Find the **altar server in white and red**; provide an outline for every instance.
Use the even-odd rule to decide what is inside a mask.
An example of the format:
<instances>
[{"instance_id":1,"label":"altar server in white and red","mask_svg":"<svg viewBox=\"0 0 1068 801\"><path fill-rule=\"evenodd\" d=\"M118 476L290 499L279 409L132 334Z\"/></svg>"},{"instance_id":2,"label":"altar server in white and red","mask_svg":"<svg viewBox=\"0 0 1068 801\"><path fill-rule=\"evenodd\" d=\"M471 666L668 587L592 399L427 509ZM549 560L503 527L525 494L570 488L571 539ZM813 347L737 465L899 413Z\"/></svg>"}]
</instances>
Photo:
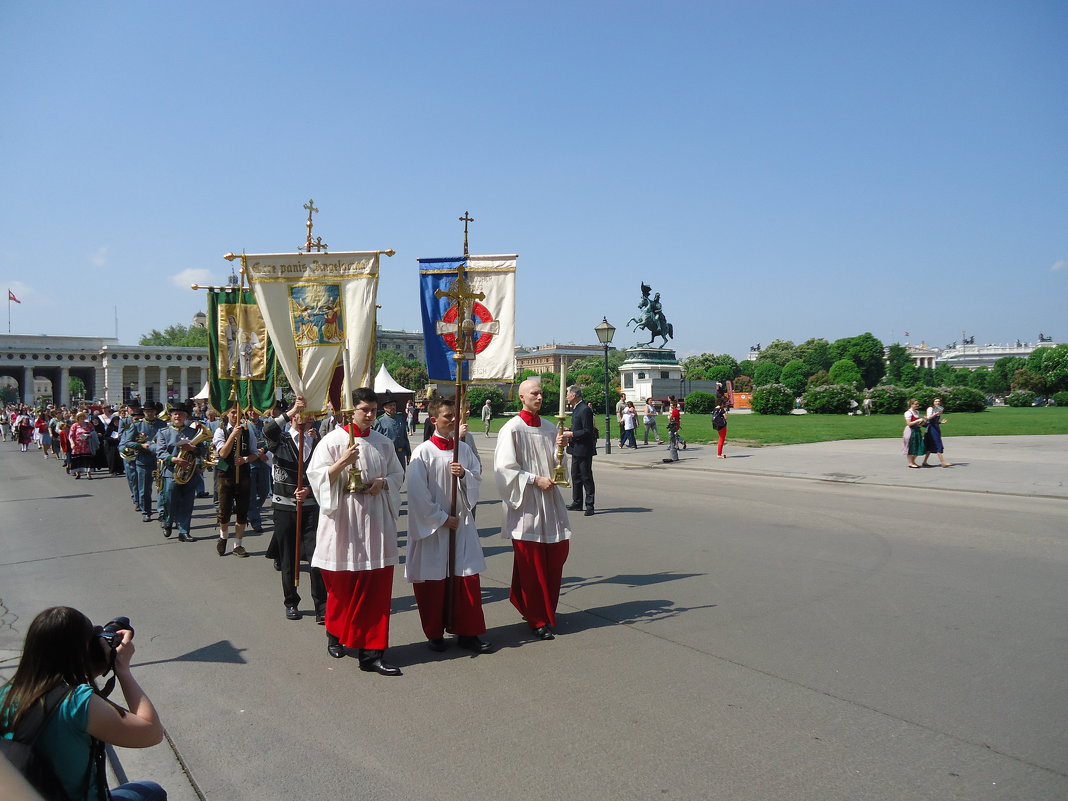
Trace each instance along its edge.
<instances>
[{"instance_id":1,"label":"altar server in white and red","mask_svg":"<svg viewBox=\"0 0 1068 801\"><path fill-rule=\"evenodd\" d=\"M399 494L404 475L392 440L371 429L377 409L377 398L372 389L365 387L353 391L353 423L338 427L325 436L313 454L307 470L309 484L319 504L320 514L312 565L320 569L327 590L326 621L329 653L336 658L344 657L346 648L357 649L361 670L389 676L400 676L402 671L381 659L388 645L389 617L394 567L399 561L396 520L399 509ZM358 463L367 489L351 493L345 490L349 468ZM358 444L350 446L350 426Z\"/></svg>"},{"instance_id":2,"label":"altar server in white and red","mask_svg":"<svg viewBox=\"0 0 1068 801\"><path fill-rule=\"evenodd\" d=\"M504 511L502 537L512 540L514 557L510 600L527 621L535 636L547 640L553 639L563 566L568 556L571 533L564 499L551 479L556 465L557 429L539 417L543 397L541 383L535 379L529 379L520 384L519 393L523 408L518 415L501 428L495 451L495 473Z\"/></svg>"},{"instance_id":3,"label":"altar server in white and red","mask_svg":"<svg viewBox=\"0 0 1068 801\"><path fill-rule=\"evenodd\" d=\"M408 470L408 551L405 563L405 577L412 583L423 629L432 651L446 650L445 631L456 635L459 647L477 653L488 653L493 647L479 638L486 630L481 597L480 576L485 564L473 513L478 501L481 482L481 466L474 452L464 441L460 442L459 461L454 461L455 402L451 399L438 398L431 402L428 411L436 432L413 451ZM450 530L455 531L455 553L452 583L452 622L447 627L446 620ZM455 514L451 514L454 477L458 479Z\"/></svg>"}]
</instances>

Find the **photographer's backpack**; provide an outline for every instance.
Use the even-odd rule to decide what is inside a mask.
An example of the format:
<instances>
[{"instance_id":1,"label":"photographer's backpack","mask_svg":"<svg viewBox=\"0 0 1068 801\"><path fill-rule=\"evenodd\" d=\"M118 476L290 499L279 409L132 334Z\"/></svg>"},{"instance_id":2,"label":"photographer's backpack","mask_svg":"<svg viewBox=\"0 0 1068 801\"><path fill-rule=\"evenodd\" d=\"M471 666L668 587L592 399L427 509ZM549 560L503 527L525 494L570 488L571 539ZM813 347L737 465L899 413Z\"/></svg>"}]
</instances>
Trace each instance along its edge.
<instances>
[{"instance_id":1,"label":"photographer's backpack","mask_svg":"<svg viewBox=\"0 0 1068 801\"><path fill-rule=\"evenodd\" d=\"M36 790L45 801L68 801L68 797L49 760L37 751L36 744L37 740L48 724L69 691L67 687L59 687L48 693L41 703L35 704L33 709L23 718L13 732L14 739L0 738L0 752Z\"/></svg>"}]
</instances>

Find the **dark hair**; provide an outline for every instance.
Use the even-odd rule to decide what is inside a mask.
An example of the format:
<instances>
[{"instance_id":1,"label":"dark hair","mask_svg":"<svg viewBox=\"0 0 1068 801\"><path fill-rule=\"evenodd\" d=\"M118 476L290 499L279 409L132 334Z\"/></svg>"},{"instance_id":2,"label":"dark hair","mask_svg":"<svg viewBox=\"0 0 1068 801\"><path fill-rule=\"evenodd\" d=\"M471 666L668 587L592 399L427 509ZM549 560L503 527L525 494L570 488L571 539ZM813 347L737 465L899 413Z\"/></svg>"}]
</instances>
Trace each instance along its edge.
<instances>
[{"instance_id":1,"label":"dark hair","mask_svg":"<svg viewBox=\"0 0 1068 801\"><path fill-rule=\"evenodd\" d=\"M378 405L378 396L371 387L361 387L352 391L352 396L353 408L360 403L364 402Z\"/></svg>"},{"instance_id":2,"label":"dark hair","mask_svg":"<svg viewBox=\"0 0 1068 801\"><path fill-rule=\"evenodd\" d=\"M32 622L27 632L19 665L8 685L8 690L0 707L0 724L11 731L38 700L57 687L64 685L90 684L95 690L94 674L99 672L100 665L91 650L97 646L96 632L92 623L83 613L70 607L53 607L40 612Z\"/></svg>"}]
</instances>

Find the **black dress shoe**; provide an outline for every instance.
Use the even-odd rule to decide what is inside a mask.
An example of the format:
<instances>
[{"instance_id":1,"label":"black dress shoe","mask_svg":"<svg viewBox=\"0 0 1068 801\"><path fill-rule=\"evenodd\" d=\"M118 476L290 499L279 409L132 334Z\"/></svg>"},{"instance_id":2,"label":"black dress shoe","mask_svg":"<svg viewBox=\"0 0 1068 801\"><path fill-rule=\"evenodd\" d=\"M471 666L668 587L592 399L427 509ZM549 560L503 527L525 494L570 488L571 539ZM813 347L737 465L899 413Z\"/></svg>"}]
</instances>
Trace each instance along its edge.
<instances>
[{"instance_id":1,"label":"black dress shoe","mask_svg":"<svg viewBox=\"0 0 1068 801\"><path fill-rule=\"evenodd\" d=\"M359 663L360 670L367 672L374 672L384 676L401 676L402 672L398 667L382 661L381 657L376 657L375 659L363 660Z\"/></svg>"},{"instance_id":2,"label":"black dress shoe","mask_svg":"<svg viewBox=\"0 0 1068 801\"><path fill-rule=\"evenodd\" d=\"M346 649L335 636L328 634L328 652L333 658L340 659L346 657Z\"/></svg>"},{"instance_id":3,"label":"black dress shoe","mask_svg":"<svg viewBox=\"0 0 1068 801\"><path fill-rule=\"evenodd\" d=\"M491 643L483 641L477 636L459 636L457 642L459 647L477 654L491 653L494 649Z\"/></svg>"},{"instance_id":4,"label":"black dress shoe","mask_svg":"<svg viewBox=\"0 0 1068 801\"><path fill-rule=\"evenodd\" d=\"M590 507L590 508L585 509L584 516L591 516L595 514L594 508Z\"/></svg>"},{"instance_id":5,"label":"black dress shoe","mask_svg":"<svg viewBox=\"0 0 1068 801\"><path fill-rule=\"evenodd\" d=\"M325 613L321 612L317 612L315 615L315 623L318 625L325 625Z\"/></svg>"},{"instance_id":6,"label":"black dress shoe","mask_svg":"<svg viewBox=\"0 0 1068 801\"><path fill-rule=\"evenodd\" d=\"M285 606L285 617L289 620L300 620L303 616L295 605L293 606Z\"/></svg>"},{"instance_id":7,"label":"black dress shoe","mask_svg":"<svg viewBox=\"0 0 1068 801\"><path fill-rule=\"evenodd\" d=\"M555 635L549 626L545 625L532 630L533 635L538 638L544 640L551 640L555 639Z\"/></svg>"},{"instance_id":8,"label":"black dress shoe","mask_svg":"<svg viewBox=\"0 0 1068 801\"><path fill-rule=\"evenodd\" d=\"M168 538L172 536L172 525L167 524L163 526L164 536Z\"/></svg>"},{"instance_id":9,"label":"black dress shoe","mask_svg":"<svg viewBox=\"0 0 1068 801\"><path fill-rule=\"evenodd\" d=\"M200 499L204 499L210 497L211 495L210 493L206 492L196 493L196 498Z\"/></svg>"},{"instance_id":10,"label":"black dress shoe","mask_svg":"<svg viewBox=\"0 0 1068 801\"><path fill-rule=\"evenodd\" d=\"M274 559L273 562L274 569L279 572L281 571L281 563L279 559Z\"/></svg>"},{"instance_id":11,"label":"black dress shoe","mask_svg":"<svg viewBox=\"0 0 1068 801\"><path fill-rule=\"evenodd\" d=\"M431 651L438 652L444 652L447 648L447 644L445 638L439 638L435 639L428 640L428 647Z\"/></svg>"},{"instance_id":12,"label":"black dress shoe","mask_svg":"<svg viewBox=\"0 0 1068 801\"><path fill-rule=\"evenodd\" d=\"M252 530L257 533L262 533L264 530L262 526L263 525L256 525L252 527Z\"/></svg>"},{"instance_id":13,"label":"black dress shoe","mask_svg":"<svg viewBox=\"0 0 1068 801\"><path fill-rule=\"evenodd\" d=\"M581 503L573 503L566 505L566 509L570 511L581 511L583 507Z\"/></svg>"},{"instance_id":14,"label":"black dress shoe","mask_svg":"<svg viewBox=\"0 0 1068 801\"><path fill-rule=\"evenodd\" d=\"M191 535L186 533L186 534L179 532L179 536L178 538L180 542L188 542L190 543L195 542L195 538Z\"/></svg>"}]
</instances>

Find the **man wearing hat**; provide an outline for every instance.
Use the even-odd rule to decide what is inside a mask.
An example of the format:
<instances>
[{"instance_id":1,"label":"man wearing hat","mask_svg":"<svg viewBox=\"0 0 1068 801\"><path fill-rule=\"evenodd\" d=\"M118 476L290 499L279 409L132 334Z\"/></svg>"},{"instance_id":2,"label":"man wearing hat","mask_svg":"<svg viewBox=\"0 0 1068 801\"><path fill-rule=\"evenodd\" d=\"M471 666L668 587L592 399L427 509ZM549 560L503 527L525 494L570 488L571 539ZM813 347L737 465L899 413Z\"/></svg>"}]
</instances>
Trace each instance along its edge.
<instances>
[{"instance_id":1,"label":"man wearing hat","mask_svg":"<svg viewBox=\"0 0 1068 801\"><path fill-rule=\"evenodd\" d=\"M159 431L153 444L153 449L160 462L160 469L165 482L161 500L161 523L165 536L169 537L174 527L178 528L180 542L195 542L190 534L191 520L195 497L195 483L191 480L182 485L175 480L175 470L181 461L201 459L205 454L207 445L203 441L195 445L189 444L200 432L189 425L191 410L187 404L180 403L172 407L170 425Z\"/></svg>"},{"instance_id":2,"label":"man wearing hat","mask_svg":"<svg viewBox=\"0 0 1068 801\"><path fill-rule=\"evenodd\" d=\"M119 436L117 444L118 452L121 456L134 439L133 426L139 420L143 420L144 413L139 404L131 399L125 406L125 415L120 418L118 429ZM142 511L137 489L137 483L136 468L134 460L123 459L122 463L124 472L128 485L134 510L138 512Z\"/></svg>"},{"instance_id":3,"label":"man wearing hat","mask_svg":"<svg viewBox=\"0 0 1068 801\"><path fill-rule=\"evenodd\" d=\"M152 519L153 509L152 497L154 488L154 474L157 464L156 453L151 449L160 431L166 428L166 424L157 417L162 406L157 402L150 402L144 406L142 419L136 419L133 425L129 444L137 450L137 456L133 463L136 475L137 499L143 522L148 522ZM162 515L162 505L163 501L162 496L159 501ZM139 440L146 444L138 444Z\"/></svg>"},{"instance_id":4,"label":"man wearing hat","mask_svg":"<svg viewBox=\"0 0 1068 801\"><path fill-rule=\"evenodd\" d=\"M411 457L411 449L408 438L406 422L397 412L397 403L391 392L387 390L379 395L383 412L373 423L372 428L388 437L394 444L401 467L405 469Z\"/></svg>"}]
</instances>

